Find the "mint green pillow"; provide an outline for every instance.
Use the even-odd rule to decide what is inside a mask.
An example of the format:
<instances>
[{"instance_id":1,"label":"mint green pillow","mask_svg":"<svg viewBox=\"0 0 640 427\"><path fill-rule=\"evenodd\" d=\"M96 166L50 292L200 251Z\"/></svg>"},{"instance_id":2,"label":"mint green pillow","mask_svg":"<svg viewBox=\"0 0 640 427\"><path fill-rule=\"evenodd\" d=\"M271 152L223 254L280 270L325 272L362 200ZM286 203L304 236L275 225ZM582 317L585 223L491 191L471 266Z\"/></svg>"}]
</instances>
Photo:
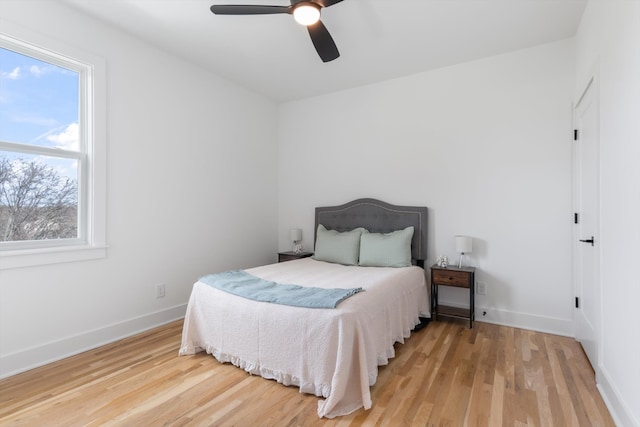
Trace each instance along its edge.
<instances>
[{"instance_id":1,"label":"mint green pillow","mask_svg":"<svg viewBox=\"0 0 640 427\"><path fill-rule=\"evenodd\" d=\"M361 235L359 265L364 266L391 267L405 267L411 265L411 243L415 228L411 226L404 229L385 234L377 233L366 233Z\"/></svg>"},{"instance_id":2,"label":"mint green pillow","mask_svg":"<svg viewBox=\"0 0 640 427\"><path fill-rule=\"evenodd\" d=\"M358 265L358 261L360 249L360 238L362 233L367 231L363 228L359 228L345 232L339 232L335 230L328 230L321 224L319 224L316 235L314 259L323 261L348 265Z\"/></svg>"}]
</instances>

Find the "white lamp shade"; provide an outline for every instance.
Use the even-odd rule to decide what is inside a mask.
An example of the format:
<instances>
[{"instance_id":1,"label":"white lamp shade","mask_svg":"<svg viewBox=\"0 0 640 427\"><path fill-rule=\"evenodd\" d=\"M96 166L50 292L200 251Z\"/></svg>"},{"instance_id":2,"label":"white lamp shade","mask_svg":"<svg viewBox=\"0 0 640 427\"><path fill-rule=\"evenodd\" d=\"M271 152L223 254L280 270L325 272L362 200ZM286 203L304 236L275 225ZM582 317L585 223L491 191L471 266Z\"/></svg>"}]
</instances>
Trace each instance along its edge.
<instances>
[{"instance_id":1,"label":"white lamp shade","mask_svg":"<svg viewBox=\"0 0 640 427\"><path fill-rule=\"evenodd\" d=\"M456 247L456 251L460 253L468 253L472 252L472 237L468 236L457 235L455 238Z\"/></svg>"},{"instance_id":2,"label":"white lamp shade","mask_svg":"<svg viewBox=\"0 0 640 427\"><path fill-rule=\"evenodd\" d=\"M293 228L295 229L290 229L290 240L293 242L297 242L302 240L302 230L298 228Z\"/></svg>"}]
</instances>

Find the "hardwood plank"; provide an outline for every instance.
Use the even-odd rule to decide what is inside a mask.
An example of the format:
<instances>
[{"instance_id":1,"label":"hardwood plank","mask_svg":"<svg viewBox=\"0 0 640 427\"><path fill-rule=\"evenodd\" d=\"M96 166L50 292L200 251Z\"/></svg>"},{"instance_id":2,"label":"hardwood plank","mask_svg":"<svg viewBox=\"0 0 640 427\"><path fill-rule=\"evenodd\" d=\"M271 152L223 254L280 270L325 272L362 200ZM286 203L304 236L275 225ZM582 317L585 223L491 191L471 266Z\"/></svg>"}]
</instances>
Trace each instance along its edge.
<instances>
[{"instance_id":1,"label":"hardwood plank","mask_svg":"<svg viewBox=\"0 0 640 427\"><path fill-rule=\"evenodd\" d=\"M177 356L183 322L178 321L115 343L0 381L0 426L111 426L134 425L157 426L320 426L324 427L361 426L484 426L507 425L519 426L614 425L596 386L593 372L579 344L574 339L478 322L469 330L467 321L445 318L412 335L405 343L395 345L396 357L380 368L377 382L371 389L374 407L330 420L317 418L317 397L299 393L298 389L260 378L228 364L220 364L211 355Z\"/></svg>"}]
</instances>

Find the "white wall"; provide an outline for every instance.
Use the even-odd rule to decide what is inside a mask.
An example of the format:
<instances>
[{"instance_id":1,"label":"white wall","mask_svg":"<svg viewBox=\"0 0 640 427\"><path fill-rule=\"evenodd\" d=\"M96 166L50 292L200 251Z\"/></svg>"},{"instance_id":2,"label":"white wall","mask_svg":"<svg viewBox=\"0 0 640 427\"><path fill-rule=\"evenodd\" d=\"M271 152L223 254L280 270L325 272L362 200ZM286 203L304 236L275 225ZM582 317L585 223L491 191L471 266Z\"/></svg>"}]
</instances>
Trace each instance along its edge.
<instances>
[{"instance_id":1,"label":"white wall","mask_svg":"<svg viewBox=\"0 0 640 427\"><path fill-rule=\"evenodd\" d=\"M2 0L0 18L100 56L106 60L108 102L107 259L0 271L0 377L181 317L193 283L200 275L232 268L248 267L275 261L277 214L277 110L274 103L62 5L57 2ZM154 284L166 283L166 298L155 299Z\"/></svg>"},{"instance_id":2,"label":"white wall","mask_svg":"<svg viewBox=\"0 0 640 427\"><path fill-rule=\"evenodd\" d=\"M600 80L600 158L601 230L602 330L598 382L619 426L640 426L640 332L637 317L640 294L640 279L637 273L640 257L640 169L638 165L640 157L640 3L636 1L589 1L576 37L577 49L577 76L576 97L595 68Z\"/></svg>"},{"instance_id":3,"label":"white wall","mask_svg":"<svg viewBox=\"0 0 640 427\"><path fill-rule=\"evenodd\" d=\"M572 336L572 152L572 99L574 83L574 43L572 39L390 81L281 105L279 109L279 249L289 250L288 228L303 227L304 247L312 249L314 207L339 204L361 197L372 197L396 204L429 206L429 263L442 253L455 261L454 234L467 234L475 238L470 263L478 267L477 279L488 283L488 294L476 298L476 314L485 320ZM464 291L443 289L440 297L462 306L469 296Z\"/></svg>"},{"instance_id":4,"label":"white wall","mask_svg":"<svg viewBox=\"0 0 640 427\"><path fill-rule=\"evenodd\" d=\"M468 234L475 238L470 262L479 268L478 279L488 283L488 296L477 296L477 313L488 312L484 320L572 335L571 242L571 100L597 62L601 81L601 147L603 324L600 387L620 425L640 425L640 333L633 320L640 289L634 269L639 255L640 171L637 164L640 147L640 3L629 1L590 1L577 36L577 84L574 80L574 42L569 40L320 97L274 106L271 102L53 1L2 0L0 20L8 20L106 58L108 81L108 257L103 260L0 271L0 377L182 316L192 283L202 273L274 262L273 248L289 249L288 228L303 227L306 248L312 248L314 206L339 204L360 197L373 197L397 204L427 205L430 209L429 263L442 253L455 260L453 234ZM153 286L160 282L167 283L167 297L155 300ZM443 298L464 305L465 295L445 292Z\"/></svg>"}]
</instances>

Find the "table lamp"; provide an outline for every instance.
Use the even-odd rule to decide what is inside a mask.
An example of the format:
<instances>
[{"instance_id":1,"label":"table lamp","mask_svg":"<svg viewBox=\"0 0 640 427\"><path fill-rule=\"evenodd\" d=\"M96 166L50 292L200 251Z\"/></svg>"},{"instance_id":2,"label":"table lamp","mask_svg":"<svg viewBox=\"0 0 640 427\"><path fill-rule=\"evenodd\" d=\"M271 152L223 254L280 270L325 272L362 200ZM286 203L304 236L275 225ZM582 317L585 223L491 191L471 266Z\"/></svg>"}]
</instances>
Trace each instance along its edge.
<instances>
[{"instance_id":1,"label":"table lamp","mask_svg":"<svg viewBox=\"0 0 640 427\"><path fill-rule=\"evenodd\" d=\"M460 235L456 235L455 238L456 247L456 251L460 253L460 258L458 268L462 268L462 262L464 254L472 252L472 237Z\"/></svg>"},{"instance_id":2,"label":"table lamp","mask_svg":"<svg viewBox=\"0 0 640 427\"><path fill-rule=\"evenodd\" d=\"M302 230L298 228L292 228L294 229L290 229L290 239L293 243L293 252L299 255L302 251L302 246L300 243L302 239Z\"/></svg>"}]
</instances>

